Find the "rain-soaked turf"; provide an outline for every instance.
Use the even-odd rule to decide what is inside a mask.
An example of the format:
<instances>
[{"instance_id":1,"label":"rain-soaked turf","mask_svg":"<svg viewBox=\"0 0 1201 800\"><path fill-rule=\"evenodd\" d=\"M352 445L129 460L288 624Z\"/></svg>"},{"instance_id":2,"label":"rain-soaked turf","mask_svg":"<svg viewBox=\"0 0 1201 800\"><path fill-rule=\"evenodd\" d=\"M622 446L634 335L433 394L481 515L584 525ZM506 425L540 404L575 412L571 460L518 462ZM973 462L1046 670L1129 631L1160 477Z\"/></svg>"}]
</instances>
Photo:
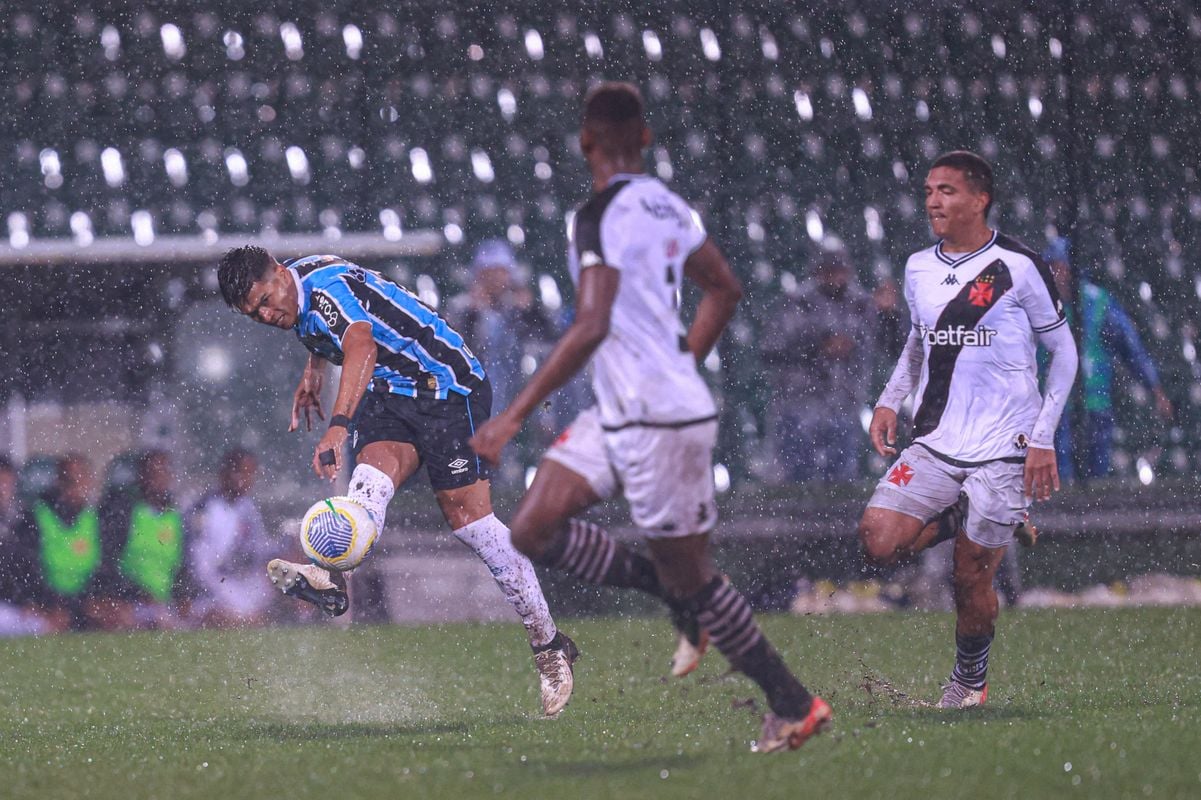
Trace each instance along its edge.
<instances>
[{"instance_id":1,"label":"rain-soaked turf","mask_svg":"<svg viewBox=\"0 0 1201 800\"><path fill-rule=\"evenodd\" d=\"M754 755L747 748L757 733L758 694L745 678L725 675L722 659L711 656L696 674L680 681L663 678L672 640L664 622L638 619L570 621L568 627L585 654L578 666L575 699L559 721L540 721L530 655L516 626L315 628L238 632L80 636L0 642L0 798L248 798L583 797L825 798L830 797L1200 797L1201 793L1201 609L1007 612L994 647L989 707L968 713L942 713L917 702L934 698L950 665L950 616L933 614L821 618L767 618L764 625L806 682L833 703L835 731L788 755Z\"/></svg>"}]
</instances>

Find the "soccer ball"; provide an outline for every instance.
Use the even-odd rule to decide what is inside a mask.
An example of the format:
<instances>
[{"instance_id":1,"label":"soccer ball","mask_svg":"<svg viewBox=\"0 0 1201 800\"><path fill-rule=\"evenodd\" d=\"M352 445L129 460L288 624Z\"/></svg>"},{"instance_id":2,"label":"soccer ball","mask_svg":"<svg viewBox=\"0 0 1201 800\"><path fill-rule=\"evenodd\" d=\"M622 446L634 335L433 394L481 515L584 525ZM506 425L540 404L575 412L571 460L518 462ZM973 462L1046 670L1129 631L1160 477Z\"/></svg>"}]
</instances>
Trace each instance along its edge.
<instances>
[{"instance_id":1,"label":"soccer ball","mask_svg":"<svg viewBox=\"0 0 1201 800\"><path fill-rule=\"evenodd\" d=\"M348 497L340 496L318 501L305 513L300 530L300 541L305 554L314 562L323 567L339 571L348 571L358 567L370 552L378 536L378 530L367 509L360 503Z\"/></svg>"}]
</instances>

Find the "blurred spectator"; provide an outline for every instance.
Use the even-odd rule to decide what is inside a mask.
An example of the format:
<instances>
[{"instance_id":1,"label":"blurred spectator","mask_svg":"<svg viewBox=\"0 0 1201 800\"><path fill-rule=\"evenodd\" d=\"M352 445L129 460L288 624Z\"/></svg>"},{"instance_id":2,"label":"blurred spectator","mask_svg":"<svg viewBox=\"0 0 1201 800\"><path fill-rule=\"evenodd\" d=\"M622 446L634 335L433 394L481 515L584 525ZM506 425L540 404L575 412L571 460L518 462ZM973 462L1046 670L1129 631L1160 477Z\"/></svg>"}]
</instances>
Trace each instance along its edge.
<instances>
[{"instance_id":1,"label":"blurred spectator","mask_svg":"<svg viewBox=\"0 0 1201 800\"><path fill-rule=\"evenodd\" d=\"M27 567L14 557L18 549L16 538L16 528L21 512L17 488L18 478L17 471L8 458L0 456L0 636L31 634L42 632L46 627L37 616L24 610L19 603L21 596L20 585L24 578L20 571Z\"/></svg>"},{"instance_id":2,"label":"blurred spectator","mask_svg":"<svg viewBox=\"0 0 1201 800\"><path fill-rule=\"evenodd\" d=\"M188 568L194 580L197 596L190 611L205 626L255 625L264 623L272 596L265 572L266 563L271 557L282 554L274 552L259 509L252 497L258 471L258 460L248 450L234 449L225 454L220 465L216 490L203 497L188 513L185 520Z\"/></svg>"},{"instance_id":3,"label":"blurred spectator","mask_svg":"<svg viewBox=\"0 0 1201 800\"><path fill-rule=\"evenodd\" d=\"M762 360L771 370L772 394L768 411L768 439L782 469L782 477L791 481L849 481L858 478L863 434L859 415L869 400L870 378L876 358L877 312L871 296L861 288L843 251L824 252L816 262L813 277L772 305L763 327L760 346Z\"/></svg>"},{"instance_id":4,"label":"blurred spectator","mask_svg":"<svg viewBox=\"0 0 1201 800\"><path fill-rule=\"evenodd\" d=\"M100 528L104 554L104 587L122 600L113 603L119 606L132 606L132 622L139 627L174 627L182 623L187 614L192 587L186 570L184 533L181 515L172 496L173 477L168 454L161 450L151 450L142 454L137 463L136 481L132 487L116 487L107 492L99 510Z\"/></svg>"},{"instance_id":5,"label":"blurred spectator","mask_svg":"<svg viewBox=\"0 0 1201 800\"><path fill-rule=\"evenodd\" d=\"M886 277L879 282L873 292L872 297L877 316L878 363L890 370L903 349L911 325L909 314L903 299L900 285L894 278Z\"/></svg>"},{"instance_id":6,"label":"blurred spectator","mask_svg":"<svg viewBox=\"0 0 1201 800\"><path fill-rule=\"evenodd\" d=\"M508 405L524 383L523 360L539 360L556 338L555 325L524 281L512 249L506 241L499 239L484 240L477 248L471 266L471 282L467 291L451 298L447 305L446 316L451 325L460 332L484 365L493 389L492 412L494 416ZM521 479L522 464L535 463L544 443L536 439L557 436L558 428L553 422L563 415L556 413L551 419L544 415L520 435L516 442L519 457L505 460L492 475L495 484L513 483ZM567 386L554 397L555 410L561 410L568 395ZM551 430L539 430L547 424Z\"/></svg>"},{"instance_id":7,"label":"blurred spectator","mask_svg":"<svg viewBox=\"0 0 1201 800\"><path fill-rule=\"evenodd\" d=\"M13 547L4 549L10 600L38 621L35 632L49 632L118 627L122 621L121 610L105 598L102 583L102 545L96 508L91 503L95 485L95 473L89 460L81 453L68 453L57 460L55 484L42 496L35 499L15 523L12 537Z\"/></svg>"},{"instance_id":8,"label":"blurred spectator","mask_svg":"<svg viewBox=\"0 0 1201 800\"><path fill-rule=\"evenodd\" d=\"M467 343L481 360L492 384L494 414L508 405L523 382L521 363L528 347L554 340L553 326L540 309L530 288L524 284L512 249L505 240L491 239L481 243L475 253L471 267L472 281L467 291L450 299L447 309L447 319L465 338Z\"/></svg>"},{"instance_id":9,"label":"blurred spectator","mask_svg":"<svg viewBox=\"0 0 1201 800\"><path fill-rule=\"evenodd\" d=\"M1073 329L1079 331L1083 398L1083 423L1079 432L1084 451L1081 459L1075 459L1072 432L1071 405L1065 412L1056 433L1056 447L1060 480L1074 480L1078 467L1081 478L1105 477L1110 472L1114 419L1112 394L1115 362L1120 359L1129 371L1153 396L1157 414L1164 420L1170 419L1173 412L1172 405L1162 388L1157 371L1130 318L1120 305L1106 290L1089 280L1087 272L1082 270L1079 280L1079 299L1075 303L1070 262L1070 243L1067 238L1059 237L1050 242L1042 256L1049 264L1059 292L1066 305Z\"/></svg>"}]
</instances>

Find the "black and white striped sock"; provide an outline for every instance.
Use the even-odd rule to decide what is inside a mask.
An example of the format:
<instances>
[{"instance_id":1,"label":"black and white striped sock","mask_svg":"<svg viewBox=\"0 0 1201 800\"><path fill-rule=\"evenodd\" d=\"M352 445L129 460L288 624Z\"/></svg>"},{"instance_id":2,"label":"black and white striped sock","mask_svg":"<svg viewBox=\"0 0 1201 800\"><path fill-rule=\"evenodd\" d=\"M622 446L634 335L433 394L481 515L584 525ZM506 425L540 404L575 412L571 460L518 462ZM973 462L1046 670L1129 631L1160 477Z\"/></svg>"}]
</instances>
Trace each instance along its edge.
<instances>
[{"instance_id":1,"label":"black and white striped sock","mask_svg":"<svg viewBox=\"0 0 1201 800\"><path fill-rule=\"evenodd\" d=\"M733 666L755 681L765 693L770 708L778 715L798 719L808 713L813 697L789 670L778 653L763 634L753 617L751 609L745 598L725 578L717 577L686 603L694 612L701 627L708 631L714 644Z\"/></svg>"},{"instance_id":2,"label":"black and white striped sock","mask_svg":"<svg viewBox=\"0 0 1201 800\"><path fill-rule=\"evenodd\" d=\"M605 531L595 524L580 519L570 519L564 535L562 552L554 566L590 583L597 584L601 583L615 556L617 544Z\"/></svg>"},{"instance_id":3,"label":"black and white striped sock","mask_svg":"<svg viewBox=\"0 0 1201 800\"><path fill-rule=\"evenodd\" d=\"M624 588L636 588L662 598L666 597L651 560L612 538L605 530L590 522L579 519L571 519L540 561L548 566L563 570L576 577L593 584Z\"/></svg>"},{"instance_id":4,"label":"black and white striped sock","mask_svg":"<svg viewBox=\"0 0 1201 800\"><path fill-rule=\"evenodd\" d=\"M954 681L973 690L982 690L986 682L988 660L993 634L974 636L964 636L956 633L956 662L951 676Z\"/></svg>"}]
</instances>

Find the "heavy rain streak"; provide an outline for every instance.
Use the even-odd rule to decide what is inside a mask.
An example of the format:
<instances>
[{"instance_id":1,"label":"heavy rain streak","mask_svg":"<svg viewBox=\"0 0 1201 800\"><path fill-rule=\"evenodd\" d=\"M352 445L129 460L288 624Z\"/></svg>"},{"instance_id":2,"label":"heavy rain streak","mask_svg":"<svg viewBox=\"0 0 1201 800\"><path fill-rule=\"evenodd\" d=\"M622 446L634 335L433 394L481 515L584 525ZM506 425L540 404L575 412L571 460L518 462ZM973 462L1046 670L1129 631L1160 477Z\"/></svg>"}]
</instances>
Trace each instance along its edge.
<instances>
[{"instance_id":1,"label":"heavy rain streak","mask_svg":"<svg viewBox=\"0 0 1201 800\"><path fill-rule=\"evenodd\" d=\"M0 3L0 759L7 798L762 797L1201 797L1201 499L1201 371L1197 350L1201 281L1201 9L1188 0L965 2L443 2L401 0Z\"/></svg>"}]
</instances>

